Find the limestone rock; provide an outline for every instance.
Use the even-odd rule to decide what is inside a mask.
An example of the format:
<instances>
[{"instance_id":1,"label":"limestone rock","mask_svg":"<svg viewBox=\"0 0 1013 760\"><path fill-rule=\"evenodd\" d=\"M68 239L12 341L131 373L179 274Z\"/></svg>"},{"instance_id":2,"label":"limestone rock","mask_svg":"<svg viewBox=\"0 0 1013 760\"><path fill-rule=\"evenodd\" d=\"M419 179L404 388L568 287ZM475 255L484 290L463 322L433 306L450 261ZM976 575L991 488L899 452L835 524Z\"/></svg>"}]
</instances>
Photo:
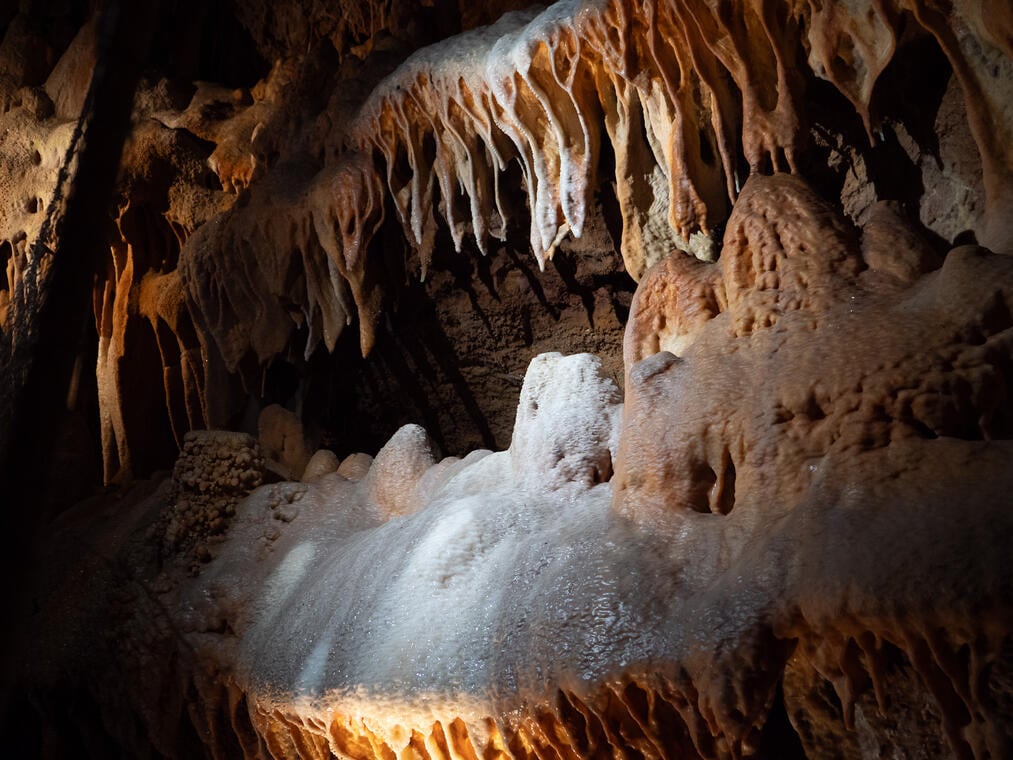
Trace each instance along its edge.
<instances>
[{"instance_id":1,"label":"limestone rock","mask_svg":"<svg viewBox=\"0 0 1013 760\"><path fill-rule=\"evenodd\" d=\"M872 270L886 273L906 283L912 283L920 276L939 267L943 260L923 237L917 233L894 204L879 202L873 206L862 227L861 247L863 259Z\"/></svg>"},{"instance_id":2,"label":"limestone rock","mask_svg":"<svg viewBox=\"0 0 1013 760\"><path fill-rule=\"evenodd\" d=\"M727 306L737 335L772 326L785 313L799 310L813 312L826 310L832 302L849 297L848 284L861 269L862 263L857 244L857 233L837 211L802 181L792 175L776 174L770 177L752 176L745 185L726 227L720 263Z\"/></svg>"},{"instance_id":3,"label":"limestone rock","mask_svg":"<svg viewBox=\"0 0 1013 760\"><path fill-rule=\"evenodd\" d=\"M210 544L224 532L235 513L237 502L263 482L265 463L256 440L247 434L224 431L191 431L184 437L184 445L173 471L173 487L169 508L161 517L163 547L166 552L190 552L198 563L211 558Z\"/></svg>"},{"instance_id":4,"label":"limestone rock","mask_svg":"<svg viewBox=\"0 0 1013 760\"><path fill-rule=\"evenodd\" d=\"M505 14L513 0L463 8L451 1L212 3L192 26L169 13L138 95L105 230L107 250L92 282L96 324L78 363L96 361L96 385L74 384L101 432L106 481L125 484L182 446L171 483L102 495L41 526L40 568L15 568L26 604L9 599L27 651L12 648L14 748L45 755L268 757L560 757L1009 756L1013 738L1012 512L1013 294L1013 18L1005 2L644 2L569 0ZM46 4L27 0L0 16L0 338L11 342L35 325L19 294L45 283L48 263L77 243L45 238L57 177L76 171L68 149L94 68L103 65L95 20L75 3L65 29L49 28ZM510 449L440 460L421 426L402 426L377 456L313 463L297 418L276 407L265 417L264 447L239 434L188 432L231 422L277 362L295 365L334 423L356 431L357 388L369 386L373 411L402 388L428 424L455 414L470 443L445 450L492 447L504 428L484 417L520 397ZM543 353L556 342L614 350L607 360ZM630 308L622 374L616 344L631 276L642 284ZM431 20L445 40L414 51ZM257 487L266 477L307 479ZM357 321L358 341L340 340Z\"/></svg>"},{"instance_id":5,"label":"limestone rock","mask_svg":"<svg viewBox=\"0 0 1013 760\"><path fill-rule=\"evenodd\" d=\"M463 34L418 50L390 72L403 44L417 45L428 35L401 22L416 11L356 2L338 13L309 0L231 9L265 63L244 86L152 76L138 92L105 270L95 284L96 328L105 341L98 366L106 481L127 480L135 473L131 450L150 438L122 393L132 362L125 357L127 335L159 354L166 415L155 434L179 444L186 429L224 426L237 412L227 392L230 374L250 377L297 342L307 358L321 345L333 352L343 330L357 321L361 352L371 352L392 281L376 240L390 207L412 249L404 267L427 279L439 234L448 233L457 252L472 245L486 254L507 243L516 224L526 224L531 252L543 270L565 240L585 236L603 198L596 185L604 171L619 208L614 233L626 272L636 280L676 248L711 262L724 242L734 248L760 210L734 204L756 178L779 172L820 174L811 163L851 164L839 192L861 194L860 212L878 201L871 145L830 145L806 126L826 116L805 99L821 78L859 117L870 137L906 152L925 187L909 211L948 242L977 240L998 251L1010 251L1009 185L1013 174L1013 78L1003 15L963 1L931 14L913 0L888 8L861 2L842 7L800 2L777 12L767 3L746 3L734 24L704 1L627 5L613 0L573 0L507 13L486 28L473 25L517 4L499 2L461 9ZM60 43L26 10L12 16L2 47L5 144L0 157L19 181L0 200L0 249L9 282L0 291L0 323L10 323L11 300L47 209L94 63L96 20L90 19ZM927 37L937 40L939 62L953 73L935 124L939 150L877 100L877 86ZM725 278L732 310L739 276L772 279L774 258L821 291L826 273L806 271L805 259L769 257ZM807 299L808 288L784 288L780 305L740 315L740 330ZM868 237L875 268L908 276L909 264L892 264ZM320 46L338 55L325 67ZM745 263L727 249L721 259Z\"/></svg>"},{"instance_id":6,"label":"limestone rock","mask_svg":"<svg viewBox=\"0 0 1013 760\"><path fill-rule=\"evenodd\" d=\"M299 480L302 476L310 457L301 422L296 414L277 404L266 406L261 412L258 421L258 436L260 445L266 457L275 461L290 475L289 479Z\"/></svg>"},{"instance_id":7,"label":"limestone rock","mask_svg":"<svg viewBox=\"0 0 1013 760\"><path fill-rule=\"evenodd\" d=\"M98 33L97 24L93 21L84 25L51 71L44 85L47 94L54 103L57 117L64 120L72 120L78 118L82 112L95 64L95 55L96 37Z\"/></svg>"},{"instance_id":8,"label":"limestone rock","mask_svg":"<svg viewBox=\"0 0 1013 760\"><path fill-rule=\"evenodd\" d=\"M417 425L405 425L397 431L377 455L362 481L369 501L384 519L410 514L422 507L414 499L414 491L422 475L436 463L431 443L424 429Z\"/></svg>"},{"instance_id":9,"label":"limestone rock","mask_svg":"<svg viewBox=\"0 0 1013 760\"><path fill-rule=\"evenodd\" d=\"M719 272L715 266L694 259L681 252L675 252L650 268L641 281L632 303L624 340L624 363L628 369L637 362L661 351L667 351L677 356L684 353L705 323L722 311L726 304L723 283Z\"/></svg>"},{"instance_id":10,"label":"limestone rock","mask_svg":"<svg viewBox=\"0 0 1013 760\"><path fill-rule=\"evenodd\" d=\"M616 503L625 513L658 517L673 509L728 514L744 494L764 492L779 502L792 503L818 470L818 460L833 450L860 451L883 447L907 438L953 437L972 440L1006 438L1012 413L1007 404L1008 373L990 357L1004 353L1010 337L1010 259L967 246L950 251L941 269L924 276L917 285L901 292L872 283L867 291L856 272L825 292L814 286L791 312L773 311L786 295L774 295L759 277L752 289L740 289L728 309L705 323L691 347L678 359L664 353L630 367L621 447L617 462ZM742 334L741 314L756 315L760 310L771 316ZM767 233L758 233L758 247L743 254L749 258L769 250ZM830 252L831 259L850 261L857 256L857 242L845 257ZM791 293L790 267L777 269ZM976 282L990 282L985 291L973 293ZM645 458L645 450L668 453ZM781 229L781 220L772 220L771 229Z\"/></svg>"},{"instance_id":11,"label":"limestone rock","mask_svg":"<svg viewBox=\"0 0 1013 760\"><path fill-rule=\"evenodd\" d=\"M530 362L521 393L510 451L515 477L527 487L554 489L575 482L587 486L608 481L612 475L612 459L616 448L621 396L613 380L604 375L600 360L590 355L563 356L559 354L542 354Z\"/></svg>"},{"instance_id":12,"label":"limestone rock","mask_svg":"<svg viewBox=\"0 0 1013 760\"><path fill-rule=\"evenodd\" d=\"M325 475L338 471L340 466L340 461L334 453L327 449L319 449L310 457L303 471L301 478L305 483L319 478Z\"/></svg>"},{"instance_id":13,"label":"limestone rock","mask_svg":"<svg viewBox=\"0 0 1013 760\"><path fill-rule=\"evenodd\" d=\"M374 461L374 458L364 453L358 452L350 455L341 461L340 465L337 470L337 473L349 480L356 481L362 480L368 473Z\"/></svg>"}]
</instances>

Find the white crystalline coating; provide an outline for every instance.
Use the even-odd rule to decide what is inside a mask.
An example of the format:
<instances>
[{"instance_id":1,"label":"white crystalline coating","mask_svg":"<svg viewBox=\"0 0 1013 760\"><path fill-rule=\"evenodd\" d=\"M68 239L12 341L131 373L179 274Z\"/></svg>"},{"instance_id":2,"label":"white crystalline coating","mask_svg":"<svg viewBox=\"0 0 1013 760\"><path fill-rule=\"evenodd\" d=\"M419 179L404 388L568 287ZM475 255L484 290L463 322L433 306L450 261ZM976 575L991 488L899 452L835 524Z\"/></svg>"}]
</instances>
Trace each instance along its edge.
<instances>
[{"instance_id":1,"label":"white crystalline coating","mask_svg":"<svg viewBox=\"0 0 1013 760\"><path fill-rule=\"evenodd\" d=\"M360 149L374 144L386 157L388 185L406 231L420 252L424 276L431 254L436 225L433 210L434 179L440 189L440 212L448 224L456 249L460 250L467 221L481 251L485 251L488 235L503 239L509 213L500 179L512 159L519 163L531 207L531 247L541 266L568 230L580 237L591 195L598 151L600 121L590 73L582 63L580 40L572 25L579 11L601 10L605 3L565 1L544 10L537 8L507 14L491 26L467 32L446 43L418 51L377 88L349 132ZM407 185L394 173L402 153L412 174ZM431 157L424 148L424 137L431 137L434 144ZM462 193L468 209L458 208L458 198Z\"/></svg>"},{"instance_id":2,"label":"white crystalline coating","mask_svg":"<svg viewBox=\"0 0 1013 760\"><path fill-rule=\"evenodd\" d=\"M373 507L363 501L364 490L349 482L320 480L297 502L298 514L288 522L280 521L267 487L241 505L227 543L201 583L216 600L217 609L233 609L240 650L235 653L239 677L266 710L276 694L287 707L305 700L309 714L323 697L327 712L347 715L394 746L404 746L412 727L463 721L473 742L484 745L491 716L502 715L516 705L520 694L543 692L545 683L571 684L575 689L606 676L613 663L643 660L649 638L638 632L644 612L625 602L635 586L663 587L664 579L644 579L624 555L636 546L635 538L612 535L609 485L572 484L570 488L539 489L525 469L546 475L542 462L522 462L508 452L479 452L463 460L446 462L427 487L427 505L421 512L378 523ZM601 447L598 430L585 440L558 436L549 425L528 424L526 431L544 441L514 440L534 453L556 443L578 456ZM563 422L564 409L551 407L582 390L572 386L542 395L544 419ZM542 651L564 641L547 669L529 667L527 652ZM280 532L265 548L265 522ZM612 399L598 411L607 419L616 412ZM597 369L586 357L570 357L571 362ZM561 384L574 379L563 372Z\"/></svg>"},{"instance_id":3,"label":"white crystalline coating","mask_svg":"<svg viewBox=\"0 0 1013 760\"><path fill-rule=\"evenodd\" d=\"M535 356L528 368L519 401L510 453L515 471L523 474L522 482L525 486L555 490L573 482L589 485L609 481L612 473L612 458L617 448L622 398L615 382L605 375L600 360L587 354L565 357L557 352Z\"/></svg>"},{"instance_id":4,"label":"white crystalline coating","mask_svg":"<svg viewBox=\"0 0 1013 760\"><path fill-rule=\"evenodd\" d=\"M611 509L612 483L593 483L586 473L614 442L609 421L619 413L618 396L592 357L549 354L531 362L510 450L445 460L418 477L416 464L401 471L383 461L398 451L417 463L426 440L418 428L401 429L374 466L398 478L417 512L393 517L378 514L367 486L332 476L310 483L263 487L241 504L225 544L184 601L190 631L224 618L236 637L195 640L198 646L220 646L255 716L286 715L314 733L346 724L352 738L369 734L399 753L417 730L465 726L470 747L479 753L518 728L511 715L532 714L556 693L590 704L594 692L630 673L659 678L693 696L679 711L700 746L728 750L769 707L770 630L789 638L840 624L842 599L855 620L891 621L883 635L899 645L921 632L910 622L916 611L930 628L938 610L960 641L973 637L971 610L1009 593L1013 578L995 553L1012 529L1001 494L1007 486L982 476L1010 456L1009 443L909 440L879 451L838 453L826 458L806 495L762 531L754 529L762 505L746 492L734 512L724 516L672 510L661 520L628 521ZM932 554L956 563L970 545L982 546L982 573L967 587L925 587L920 557ZM982 522L966 525L953 489L972 494ZM874 547L893 546L890 557L856 564L854 554ZM927 472L946 461L950 479L938 482ZM978 524L999 532L999 541L984 540Z\"/></svg>"},{"instance_id":5,"label":"white crystalline coating","mask_svg":"<svg viewBox=\"0 0 1013 760\"><path fill-rule=\"evenodd\" d=\"M283 483L260 488L243 502L197 578L178 579L159 595L171 651L189 651L199 708L218 715L226 689L232 731L249 746L290 740L349 757L415 757L422 743L434 757L529 757L528 740L568 757L590 755L571 732L575 712L599 722L611 745L624 748L641 740L673 746L660 724L686 729L676 740L707 758L747 757L770 719L780 685L789 715L807 717L808 686L793 691L793 674L811 671L815 688L836 690L845 717L872 697L897 694L883 668L906 669L920 680L957 755L1006 757L1002 721L985 674L1008 648L1013 566L1006 560L1013 535L1010 418L994 358L1011 354L1013 260L970 245L950 251L941 267L910 285L884 284L857 265L859 243L821 198L796 178L784 175L747 182L729 224L720 265L672 257L647 273L631 311L632 330L620 446L615 448L620 395L594 357L547 354L534 359L526 376L510 450L435 462L421 427L398 430L359 483L332 473L312 483ZM682 357L656 352L671 337L688 339ZM977 421L982 440L966 440L965 420ZM217 452L224 438L191 435L187 445L206 439ZM781 289L771 294L766 273L777 270Z\"/></svg>"},{"instance_id":6,"label":"white crystalline coating","mask_svg":"<svg viewBox=\"0 0 1013 760\"><path fill-rule=\"evenodd\" d=\"M414 493L420 479L436 462L428 435L420 425L409 424L400 428L390 440L378 453L363 481L363 485L368 501L382 519L409 514L417 510L418 506Z\"/></svg>"},{"instance_id":7,"label":"white crystalline coating","mask_svg":"<svg viewBox=\"0 0 1013 760\"><path fill-rule=\"evenodd\" d=\"M638 658L636 636L620 633L622 589L635 581L622 559L611 556L625 543L608 541L611 490L606 483L595 484L590 472L610 459L620 407L618 389L601 372L597 357L550 354L534 359L524 391L525 403L538 402L538 413L520 412L511 451L475 452L462 460L444 460L419 481L418 466L429 452L422 429L404 426L379 454L366 480L360 484L324 477L289 505L278 487L266 487L242 504L220 557L206 572L207 585L225 608L242 610L240 668L254 682L295 685L298 694L318 695L337 689L348 699L395 684L417 698L419 710L434 700L441 710L466 703L483 715L495 714L492 695L483 696L489 683L500 683L507 692L535 688L546 674L525 672L509 653L537 648L542 637L576 642L560 655L557 677L565 681L597 678L616 650L631 660ZM411 502L425 498L424 511L390 519L375 509L377 488L388 498L402 494ZM277 528L265 554L265 522ZM585 577L570 577L578 565L590 570ZM556 452L559 461L545 461L546 452ZM347 571L353 567L372 568L368 573ZM561 601L569 611L560 618Z\"/></svg>"}]
</instances>

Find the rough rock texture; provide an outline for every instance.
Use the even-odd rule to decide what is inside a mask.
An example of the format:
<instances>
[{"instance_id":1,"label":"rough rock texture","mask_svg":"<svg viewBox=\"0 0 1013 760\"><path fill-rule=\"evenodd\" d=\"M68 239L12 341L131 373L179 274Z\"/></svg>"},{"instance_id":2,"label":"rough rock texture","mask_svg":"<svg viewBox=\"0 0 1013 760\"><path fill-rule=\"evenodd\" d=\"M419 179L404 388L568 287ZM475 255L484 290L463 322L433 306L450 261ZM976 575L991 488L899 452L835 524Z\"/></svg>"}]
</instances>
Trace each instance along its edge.
<instances>
[{"instance_id":1,"label":"rough rock texture","mask_svg":"<svg viewBox=\"0 0 1013 760\"><path fill-rule=\"evenodd\" d=\"M417 425L407 425L398 430L388 443L379 451L363 481L367 501L376 511L382 521L396 516L411 514L423 506L413 495L421 477L436 463L428 437L424 429Z\"/></svg>"},{"instance_id":2,"label":"rough rock texture","mask_svg":"<svg viewBox=\"0 0 1013 760\"><path fill-rule=\"evenodd\" d=\"M595 356L546 354L532 360L521 393L510 449L436 461L419 426L402 427L367 469L348 464L310 483L265 485L246 498L194 579L187 556L159 558L147 531L115 532L72 513L58 534L99 531L93 540L124 559L128 585L100 576L70 609L58 592L40 590L44 615L84 616L115 589L147 589L150 601L123 601L124 620L111 627L86 625L38 644L22 675L45 695L54 651L101 650L125 635L141 649L109 652L98 677L77 665L94 700L134 714L155 747L172 748L194 741L213 757L565 756L754 757L1005 757L1013 744L1009 705L1013 576L1006 560L1013 530L1009 501L1013 431L1013 259L973 246L955 247L937 268L911 280L867 266L862 237L796 177L752 177L739 200L752 213L726 229L723 260L680 267L661 261L646 277L631 311L630 334L639 337L627 375L626 402ZM163 489L124 504L125 522L142 526L165 510L179 512L179 495ZM153 683L126 702L110 703L107 688L149 659L184 664L152 670ZM103 741L138 752L146 745L116 711L101 723ZM36 714L55 747L74 741L55 709ZM642 348L662 344L670 325L683 325L680 356ZM706 282L707 310L692 296Z\"/></svg>"},{"instance_id":3,"label":"rough rock texture","mask_svg":"<svg viewBox=\"0 0 1013 760\"><path fill-rule=\"evenodd\" d=\"M733 203L749 175L789 169L822 176L859 223L878 200L900 201L946 244L974 241L1007 251L1013 115L1008 14L970 1L942 9L916 1L848 5L758 0L723 9L700 2L629 3L618 0L574 0L506 13L512 2L455 7L441 0L419 10L399 2L351 3L334 13L319 2L254 3L167 19L152 64L135 100L134 125L111 213L108 266L94 287L104 480L125 480L163 464L189 428L238 426L249 393L277 361L301 363L319 348L335 351L344 328L356 321L363 353L397 339L398 290L405 286L439 302L440 281L459 270L447 250L533 252L540 269L571 239L599 235L601 207L615 242L593 243L595 257L619 254L634 280L677 247L712 261ZM12 62L6 78L3 161L17 181L0 213L0 245L8 275L0 299L6 333L18 319L17 293L59 170L74 170L66 142L95 60L94 22L57 37L31 3L8 21L0 56ZM463 453L476 441L439 417L469 415L484 445L504 445L513 399L501 404L487 374L519 376L525 363L541 349L601 350L618 346L621 325L597 320L598 305L631 286L612 281L599 299L596 266L571 268L588 257L575 254L567 265L566 288L590 288L594 301L582 294L592 335L548 347L517 339L518 362L495 355L482 373L437 370L438 404L428 407L427 427L451 451ZM420 411L417 397L391 420L367 432L374 447ZM417 376L422 358L403 345L389 346L381 364L398 363ZM126 394L131 375L160 373L162 384ZM497 301L457 283L455 297L474 295L482 312ZM445 315L429 315L453 345L459 332ZM479 355L504 345L495 328L480 338ZM439 348L427 362L467 364ZM407 53L461 29L459 37ZM165 407L152 422L138 410ZM346 343L337 362L355 361ZM367 398L358 418L375 416Z\"/></svg>"},{"instance_id":4,"label":"rough rock texture","mask_svg":"<svg viewBox=\"0 0 1013 760\"><path fill-rule=\"evenodd\" d=\"M340 461L333 452L327 449L318 449L310 458L305 468L301 479L304 481L310 481L338 471L340 465Z\"/></svg>"},{"instance_id":5,"label":"rough rock texture","mask_svg":"<svg viewBox=\"0 0 1013 760\"><path fill-rule=\"evenodd\" d=\"M1013 16L1004 2L742 0L564 0L546 8L521 3L381 0L123 4L25 3L0 13L0 379L0 452L45 450L13 434L42 409L23 405L25 345L77 369L50 378L49 404L67 405L63 452L92 440L104 467L83 475L40 461L13 471L11 618L4 643L3 746L15 755L251 758L746 757L1006 757L1013 754L1013 577L1010 570L1013 413ZM114 192L92 193L86 160L102 110L87 88L115 79L110 34L134 22L140 84L117 104L127 131ZM78 338L52 345L39 338L48 289L69 260L84 274L60 292L92 293L93 322L67 305L63 321ZM122 485L47 521L53 490L91 479ZM63 213L92 208L76 239L61 239ZM173 480L129 483L173 461Z\"/></svg>"},{"instance_id":6,"label":"rough rock texture","mask_svg":"<svg viewBox=\"0 0 1013 760\"><path fill-rule=\"evenodd\" d=\"M296 480L301 479L311 457L311 450L308 446L301 421L295 413L276 404L272 404L262 410L258 418L258 441L267 458L272 461L288 480Z\"/></svg>"},{"instance_id":7,"label":"rough rock texture","mask_svg":"<svg viewBox=\"0 0 1013 760\"><path fill-rule=\"evenodd\" d=\"M192 431L185 436L184 445L173 471L173 487L170 497L172 506L161 518L164 528L162 539L165 554L191 553L195 562L210 559L209 542L213 542L224 533L239 501L263 483L264 460L257 442L245 434L220 431Z\"/></svg>"},{"instance_id":8,"label":"rough rock texture","mask_svg":"<svg viewBox=\"0 0 1013 760\"><path fill-rule=\"evenodd\" d=\"M603 373L600 361L589 362L582 356L567 359L557 354L543 354L531 360L521 392L510 450L515 472L523 474L520 487L555 490L571 483L579 483L588 486L609 481L612 475L612 462L617 446L617 411L622 398L613 380Z\"/></svg>"},{"instance_id":9,"label":"rough rock texture","mask_svg":"<svg viewBox=\"0 0 1013 760\"><path fill-rule=\"evenodd\" d=\"M622 334L634 284L622 270L603 221L599 218L580 241L566 241L543 273L529 259L505 246L497 246L484 257L437 253L427 281L392 287L392 307L371 354L363 359L359 354L357 337L345 332L334 355L316 354L309 363L310 373L302 392L303 408L319 410L306 418L306 427L320 442L343 454L359 450L376 452L400 426L413 422L423 424L440 453L462 455L476 448L503 448L510 443L514 414L526 366L534 355L559 349L600 354L609 375L622 382ZM401 269L401 282L410 274Z\"/></svg>"}]
</instances>

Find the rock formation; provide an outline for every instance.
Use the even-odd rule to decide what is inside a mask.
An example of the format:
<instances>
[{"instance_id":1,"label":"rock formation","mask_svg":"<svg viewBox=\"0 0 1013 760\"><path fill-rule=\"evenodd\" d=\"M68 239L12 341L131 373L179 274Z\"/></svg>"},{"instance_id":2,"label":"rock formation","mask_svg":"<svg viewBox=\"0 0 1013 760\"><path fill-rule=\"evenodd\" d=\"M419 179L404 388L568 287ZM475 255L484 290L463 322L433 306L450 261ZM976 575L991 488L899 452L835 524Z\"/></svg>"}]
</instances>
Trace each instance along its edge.
<instances>
[{"instance_id":1,"label":"rock formation","mask_svg":"<svg viewBox=\"0 0 1013 760\"><path fill-rule=\"evenodd\" d=\"M1013 751L1013 577L1006 557L1013 542L1013 206L1013 15L1005 3L562 0L546 8L507 0L465 4L393 0L154 5L146 16L110 0L94 9L31 2L0 14L0 245L6 276L0 294L5 399L0 454L18 500L38 489L38 508L18 518L38 543L10 637L4 731L25 756L264 757L1008 757ZM97 145L109 150L124 140L111 196L89 196ZM110 64L123 36L150 41L137 87ZM47 351L77 369L51 378L49 399L30 391L34 359ZM17 457L23 429L43 407L67 406L31 446L47 458ZM56 474L116 487L87 501L35 483ZM111 108L101 93L132 90L106 142L96 135ZM68 291L91 295L93 318L60 306ZM46 314L61 320L75 339L47 343ZM95 272L61 281L68 256L84 274L97 243Z\"/></svg>"}]
</instances>

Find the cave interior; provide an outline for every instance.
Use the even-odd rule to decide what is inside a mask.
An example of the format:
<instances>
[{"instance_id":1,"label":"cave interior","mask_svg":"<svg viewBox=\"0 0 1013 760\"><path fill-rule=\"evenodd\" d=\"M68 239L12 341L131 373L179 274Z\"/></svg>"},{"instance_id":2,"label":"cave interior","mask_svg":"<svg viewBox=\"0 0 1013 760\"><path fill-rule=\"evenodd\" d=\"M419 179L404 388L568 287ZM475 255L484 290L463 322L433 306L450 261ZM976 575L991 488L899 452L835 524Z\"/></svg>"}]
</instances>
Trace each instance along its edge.
<instances>
[{"instance_id":1,"label":"cave interior","mask_svg":"<svg viewBox=\"0 0 1013 760\"><path fill-rule=\"evenodd\" d=\"M1003 0L563 0L544 6L518 0L23 0L0 7L0 464L3 468L5 614L0 755L15 757L424 760L627 758L976 758L1013 758L1013 4Z\"/></svg>"}]
</instances>

